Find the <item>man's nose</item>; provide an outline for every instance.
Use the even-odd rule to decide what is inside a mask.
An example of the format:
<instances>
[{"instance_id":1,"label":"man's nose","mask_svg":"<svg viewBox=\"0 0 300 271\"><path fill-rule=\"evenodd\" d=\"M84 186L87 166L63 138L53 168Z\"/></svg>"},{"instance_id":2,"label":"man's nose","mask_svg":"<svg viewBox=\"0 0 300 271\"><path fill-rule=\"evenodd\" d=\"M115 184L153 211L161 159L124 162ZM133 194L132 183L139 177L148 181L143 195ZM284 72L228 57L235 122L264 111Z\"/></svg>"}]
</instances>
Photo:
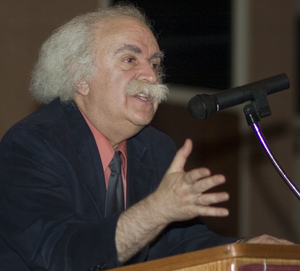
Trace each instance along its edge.
<instances>
[{"instance_id":1,"label":"man's nose","mask_svg":"<svg viewBox=\"0 0 300 271\"><path fill-rule=\"evenodd\" d=\"M156 71L154 70L149 62L146 62L142 64L141 65L139 68L139 72L137 76L137 79L140 80L154 84L158 82L158 76Z\"/></svg>"}]
</instances>

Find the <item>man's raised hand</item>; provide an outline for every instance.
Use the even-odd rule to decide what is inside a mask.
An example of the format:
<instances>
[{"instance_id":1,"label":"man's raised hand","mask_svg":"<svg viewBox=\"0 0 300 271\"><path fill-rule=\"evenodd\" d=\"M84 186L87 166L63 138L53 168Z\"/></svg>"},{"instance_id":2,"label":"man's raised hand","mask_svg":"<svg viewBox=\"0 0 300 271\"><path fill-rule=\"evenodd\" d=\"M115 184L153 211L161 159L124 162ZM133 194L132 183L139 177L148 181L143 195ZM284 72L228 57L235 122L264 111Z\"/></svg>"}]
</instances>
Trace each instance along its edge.
<instances>
[{"instance_id":1,"label":"man's raised hand","mask_svg":"<svg viewBox=\"0 0 300 271\"><path fill-rule=\"evenodd\" d=\"M192 150L192 140L187 139L181 149L179 149L174 159L157 190L152 195L156 202L159 214L167 220L167 222L179 221L191 219L197 216L215 216L222 217L228 215L228 210L224 208L211 206L213 204L223 202L228 200L229 196L227 192L213 193L207 193L208 190L225 182L225 177L222 175L211 175L210 171L206 168L199 168L186 172L184 170L185 163Z\"/></svg>"}]
</instances>

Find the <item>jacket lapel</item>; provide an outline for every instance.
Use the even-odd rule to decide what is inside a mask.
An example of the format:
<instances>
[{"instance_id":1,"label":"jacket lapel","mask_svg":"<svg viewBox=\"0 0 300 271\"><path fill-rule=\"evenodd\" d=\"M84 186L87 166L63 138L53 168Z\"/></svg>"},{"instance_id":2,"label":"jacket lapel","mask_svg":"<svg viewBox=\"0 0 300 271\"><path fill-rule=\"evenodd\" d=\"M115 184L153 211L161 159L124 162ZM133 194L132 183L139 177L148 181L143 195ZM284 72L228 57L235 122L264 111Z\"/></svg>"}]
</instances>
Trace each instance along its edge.
<instances>
[{"instance_id":1,"label":"jacket lapel","mask_svg":"<svg viewBox=\"0 0 300 271\"><path fill-rule=\"evenodd\" d=\"M102 165L101 160L96 143L92 134L82 115L74 102L64 105L63 105L67 123L68 123L70 134L74 143L74 148L77 154L77 167L76 169L85 188L87 192L90 196L95 205L100 216L104 218L105 208L105 202L106 192L103 168Z\"/></svg>"},{"instance_id":2,"label":"jacket lapel","mask_svg":"<svg viewBox=\"0 0 300 271\"><path fill-rule=\"evenodd\" d=\"M145 159L143 159L147 150L144 144L136 138L133 138L127 141L128 162L127 179L127 205L128 207L136 203L147 196L147 195L153 191L152 187L153 183L152 183L154 171L153 167L149 165Z\"/></svg>"}]
</instances>

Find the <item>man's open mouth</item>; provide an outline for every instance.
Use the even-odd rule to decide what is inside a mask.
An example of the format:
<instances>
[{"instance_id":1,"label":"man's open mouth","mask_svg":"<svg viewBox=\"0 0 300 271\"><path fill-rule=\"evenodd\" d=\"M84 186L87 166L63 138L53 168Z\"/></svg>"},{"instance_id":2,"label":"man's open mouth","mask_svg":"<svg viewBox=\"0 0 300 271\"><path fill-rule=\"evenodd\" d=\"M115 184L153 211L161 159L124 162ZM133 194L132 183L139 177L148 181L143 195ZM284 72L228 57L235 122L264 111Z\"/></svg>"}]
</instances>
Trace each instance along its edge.
<instances>
[{"instance_id":1,"label":"man's open mouth","mask_svg":"<svg viewBox=\"0 0 300 271\"><path fill-rule=\"evenodd\" d=\"M146 93L139 93L136 95L134 96L142 100L147 101L151 101L152 99L153 98L149 95L144 94Z\"/></svg>"}]
</instances>

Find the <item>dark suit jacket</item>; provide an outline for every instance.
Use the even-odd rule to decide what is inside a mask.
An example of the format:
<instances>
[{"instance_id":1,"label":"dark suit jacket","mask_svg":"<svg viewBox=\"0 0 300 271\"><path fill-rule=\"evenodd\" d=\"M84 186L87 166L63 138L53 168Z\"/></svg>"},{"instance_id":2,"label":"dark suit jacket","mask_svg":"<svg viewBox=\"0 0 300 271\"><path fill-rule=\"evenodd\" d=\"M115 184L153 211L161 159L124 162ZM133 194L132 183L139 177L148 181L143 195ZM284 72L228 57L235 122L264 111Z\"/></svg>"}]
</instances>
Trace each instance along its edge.
<instances>
[{"instance_id":1,"label":"dark suit jacket","mask_svg":"<svg viewBox=\"0 0 300 271\"><path fill-rule=\"evenodd\" d=\"M0 270L21 270L52 270L59 271L70 270L83 271L98 264L111 268L120 266L115 246L115 230L119 214L104 218L104 211L106 190L101 160L92 134L78 109L74 103L63 104L57 99L45 107L24 119L10 129L1 141L0 152ZM176 149L169 137L150 127L146 128L127 142L128 153L127 206L134 204L155 190L174 157ZM172 224L150 245L135 256L129 263L144 261L231 242L236 239L221 237L209 231L201 221L194 220L186 222Z\"/></svg>"}]
</instances>

